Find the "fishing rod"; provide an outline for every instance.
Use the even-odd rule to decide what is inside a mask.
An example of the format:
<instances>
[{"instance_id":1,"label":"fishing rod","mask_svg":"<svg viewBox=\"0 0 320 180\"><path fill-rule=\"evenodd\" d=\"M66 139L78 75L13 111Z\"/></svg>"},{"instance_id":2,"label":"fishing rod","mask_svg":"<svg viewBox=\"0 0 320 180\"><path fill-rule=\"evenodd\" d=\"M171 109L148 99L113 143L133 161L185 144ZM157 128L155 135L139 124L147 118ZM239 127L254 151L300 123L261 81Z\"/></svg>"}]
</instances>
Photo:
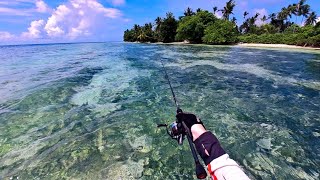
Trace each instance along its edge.
<instances>
[{"instance_id":1,"label":"fishing rod","mask_svg":"<svg viewBox=\"0 0 320 180\"><path fill-rule=\"evenodd\" d=\"M177 113L183 112L182 111L180 108L178 103L174 92L172 86L168 75L165 67L161 59L161 63L165 74L165 78L166 78L170 88L174 101L177 109Z\"/></svg>"},{"instance_id":2,"label":"fishing rod","mask_svg":"<svg viewBox=\"0 0 320 180\"><path fill-rule=\"evenodd\" d=\"M205 170L201 164L199 160L191 139L192 135L189 128L186 126L185 122L176 119L176 121L171 124L169 130L167 124L158 124L157 127L166 127L167 134L173 139L177 140L179 145L182 145L185 136L187 137L190 148L195 162L196 170L196 175L198 179L203 179L207 177L207 174ZM160 61L161 63L165 74L165 78L166 78L170 88L175 104L177 109L176 110L177 114L182 113L184 113L183 112L179 105L176 97L174 92L168 75L165 67L161 59Z\"/></svg>"}]
</instances>

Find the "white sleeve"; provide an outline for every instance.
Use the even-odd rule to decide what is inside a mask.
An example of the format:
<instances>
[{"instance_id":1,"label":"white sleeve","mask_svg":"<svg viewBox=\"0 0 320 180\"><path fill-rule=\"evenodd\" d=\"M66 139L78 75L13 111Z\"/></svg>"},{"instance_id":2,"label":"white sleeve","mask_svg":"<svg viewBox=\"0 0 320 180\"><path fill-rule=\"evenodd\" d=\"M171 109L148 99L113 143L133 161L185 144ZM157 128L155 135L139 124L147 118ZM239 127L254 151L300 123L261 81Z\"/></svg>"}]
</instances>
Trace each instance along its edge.
<instances>
[{"instance_id":1,"label":"white sleeve","mask_svg":"<svg viewBox=\"0 0 320 180\"><path fill-rule=\"evenodd\" d=\"M208 170L213 180L250 180L250 179L244 172L240 167L234 160L230 159L228 154L225 154L211 161L209 165L208 163Z\"/></svg>"}]
</instances>

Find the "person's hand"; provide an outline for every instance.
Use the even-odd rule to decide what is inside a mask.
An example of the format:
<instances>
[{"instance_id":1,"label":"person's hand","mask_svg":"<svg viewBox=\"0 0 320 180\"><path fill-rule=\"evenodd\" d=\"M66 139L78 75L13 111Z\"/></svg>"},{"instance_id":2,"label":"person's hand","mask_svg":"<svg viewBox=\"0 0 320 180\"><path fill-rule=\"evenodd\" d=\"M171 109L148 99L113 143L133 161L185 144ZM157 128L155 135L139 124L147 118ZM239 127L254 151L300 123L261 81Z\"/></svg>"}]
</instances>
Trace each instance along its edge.
<instances>
[{"instance_id":1,"label":"person's hand","mask_svg":"<svg viewBox=\"0 0 320 180\"><path fill-rule=\"evenodd\" d=\"M177 120L182 122L183 121L190 130L192 126L196 124L200 124L203 125L203 124L199 118L197 118L197 116L193 114L189 113L187 113L181 112L176 115Z\"/></svg>"},{"instance_id":2,"label":"person's hand","mask_svg":"<svg viewBox=\"0 0 320 180\"><path fill-rule=\"evenodd\" d=\"M202 134L206 131L202 122L196 115L190 113L186 113L180 112L176 115L177 120L179 121L183 121L189 129L189 130L192 134L193 141L194 141Z\"/></svg>"}]
</instances>

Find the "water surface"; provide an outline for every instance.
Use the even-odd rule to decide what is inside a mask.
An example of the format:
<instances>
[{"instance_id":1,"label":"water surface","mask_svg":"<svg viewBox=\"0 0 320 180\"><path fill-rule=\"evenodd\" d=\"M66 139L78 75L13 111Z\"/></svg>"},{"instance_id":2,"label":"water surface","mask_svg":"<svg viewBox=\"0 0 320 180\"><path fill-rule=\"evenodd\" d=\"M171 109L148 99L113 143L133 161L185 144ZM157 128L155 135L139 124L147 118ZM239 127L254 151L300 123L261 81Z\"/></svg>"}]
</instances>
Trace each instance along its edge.
<instances>
[{"instance_id":1,"label":"water surface","mask_svg":"<svg viewBox=\"0 0 320 180\"><path fill-rule=\"evenodd\" d=\"M186 142L182 147L167 136L164 130L156 129L156 123L169 123L174 121L175 109L160 61L165 64L179 102L183 110L196 113L204 122L207 128L215 133L230 156L238 162L252 179L319 179L320 157L320 53L271 49L260 49L226 46L196 46L108 43L85 43L79 44L26 45L16 46L0 46L0 179L166 179L195 179L191 153Z\"/></svg>"}]
</instances>

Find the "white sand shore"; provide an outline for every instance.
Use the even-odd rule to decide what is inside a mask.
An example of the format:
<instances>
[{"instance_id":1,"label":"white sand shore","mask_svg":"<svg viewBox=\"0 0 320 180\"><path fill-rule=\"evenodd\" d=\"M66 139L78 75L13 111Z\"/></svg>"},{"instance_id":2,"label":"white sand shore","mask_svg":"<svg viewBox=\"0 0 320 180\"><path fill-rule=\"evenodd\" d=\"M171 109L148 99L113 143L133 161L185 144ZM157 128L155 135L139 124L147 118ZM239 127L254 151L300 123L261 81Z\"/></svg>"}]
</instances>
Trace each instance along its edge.
<instances>
[{"instance_id":1,"label":"white sand shore","mask_svg":"<svg viewBox=\"0 0 320 180\"><path fill-rule=\"evenodd\" d=\"M234 45L216 45L198 44L194 44L186 42L174 42L168 43L167 43L158 42L153 44L157 44L174 45L182 45L201 46L224 46L222 47L230 46L241 47L256 48L260 48L264 49L266 48L270 49L285 50L302 51L306 51L310 52L311 51L314 53L320 53L320 48L306 47L290 45L282 44L267 44L249 43L241 43Z\"/></svg>"},{"instance_id":2,"label":"white sand shore","mask_svg":"<svg viewBox=\"0 0 320 180\"><path fill-rule=\"evenodd\" d=\"M320 50L320 48L307 47L297 46L292 45L280 44L264 44L248 43L241 43L236 46L249 47L258 47L275 48L282 48L299 49L305 49L316 50Z\"/></svg>"}]
</instances>

